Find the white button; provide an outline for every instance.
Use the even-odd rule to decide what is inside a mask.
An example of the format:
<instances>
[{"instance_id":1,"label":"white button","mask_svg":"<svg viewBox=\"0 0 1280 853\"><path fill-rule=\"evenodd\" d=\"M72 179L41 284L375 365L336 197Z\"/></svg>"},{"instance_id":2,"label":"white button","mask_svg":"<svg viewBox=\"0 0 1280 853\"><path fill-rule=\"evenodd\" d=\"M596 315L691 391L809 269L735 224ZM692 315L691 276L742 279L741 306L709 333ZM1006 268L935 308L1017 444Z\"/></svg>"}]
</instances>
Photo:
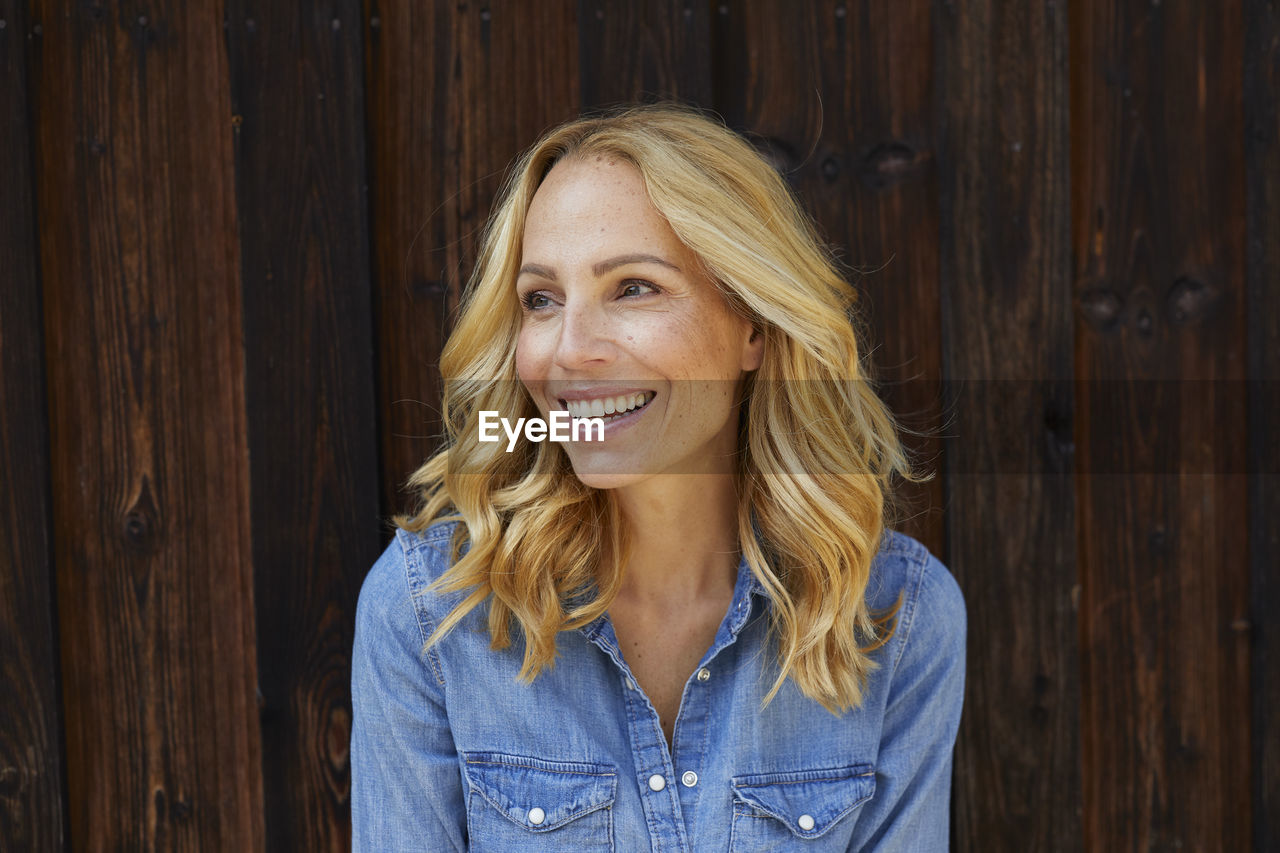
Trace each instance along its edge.
<instances>
[{"instance_id":1,"label":"white button","mask_svg":"<svg viewBox=\"0 0 1280 853\"><path fill-rule=\"evenodd\" d=\"M634 691L637 688L634 682L631 678L627 678L627 688Z\"/></svg>"},{"instance_id":2,"label":"white button","mask_svg":"<svg viewBox=\"0 0 1280 853\"><path fill-rule=\"evenodd\" d=\"M648 785L651 790L655 792L661 791L665 788L666 782L665 777L660 774L652 774L648 780Z\"/></svg>"},{"instance_id":3,"label":"white button","mask_svg":"<svg viewBox=\"0 0 1280 853\"><path fill-rule=\"evenodd\" d=\"M697 784L698 778L697 774L693 771L687 771L682 774L681 780L683 785L690 788L694 787Z\"/></svg>"},{"instance_id":4,"label":"white button","mask_svg":"<svg viewBox=\"0 0 1280 853\"><path fill-rule=\"evenodd\" d=\"M815 820L810 814L802 814L798 819L797 823L802 830L807 832L813 829L815 825Z\"/></svg>"},{"instance_id":5,"label":"white button","mask_svg":"<svg viewBox=\"0 0 1280 853\"><path fill-rule=\"evenodd\" d=\"M703 682L707 681L710 677L710 671L706 668L700 668L696 675L698 681Z\"/></svg>"},{"instance_id":6,"label":"white button","mask_svg":"<svg viewBox=\"0 0 1280 853\"><path fill-rule=\"evenodd\" d=\"M540 825L545 821L545 813L543 809L538 807L533 807L528 813L528 819L531 824Z\"/></svg>"}]
</instances>

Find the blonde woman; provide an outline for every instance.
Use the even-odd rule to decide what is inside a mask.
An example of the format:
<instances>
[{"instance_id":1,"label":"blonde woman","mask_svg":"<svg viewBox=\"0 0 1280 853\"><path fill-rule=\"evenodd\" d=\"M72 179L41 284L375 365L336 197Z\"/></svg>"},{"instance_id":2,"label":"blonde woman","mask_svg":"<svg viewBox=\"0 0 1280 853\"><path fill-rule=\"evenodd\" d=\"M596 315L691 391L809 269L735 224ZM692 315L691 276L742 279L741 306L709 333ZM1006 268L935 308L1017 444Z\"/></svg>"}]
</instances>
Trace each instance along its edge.
<instances>
[{"instance_id":1,"label":"blonde woman","mask_svg":"<svg viewBox=\"0 0 1280 853\"><path fill-rule=\"evenodd\" d=\"M965 612L958 585L918 542L885 529L892 480L910 475L891 417L867 383L852 314L854 298L778 174L741 137L694 111L659 105L574 121L549 133L518 161L491 219L462 313L442 357L449 445L413 475L422 501L366 579L359 602L353 669L352 799L356 850L590 851L945 850L951 765L963 694Z\"/></svg>"}]
</instances>

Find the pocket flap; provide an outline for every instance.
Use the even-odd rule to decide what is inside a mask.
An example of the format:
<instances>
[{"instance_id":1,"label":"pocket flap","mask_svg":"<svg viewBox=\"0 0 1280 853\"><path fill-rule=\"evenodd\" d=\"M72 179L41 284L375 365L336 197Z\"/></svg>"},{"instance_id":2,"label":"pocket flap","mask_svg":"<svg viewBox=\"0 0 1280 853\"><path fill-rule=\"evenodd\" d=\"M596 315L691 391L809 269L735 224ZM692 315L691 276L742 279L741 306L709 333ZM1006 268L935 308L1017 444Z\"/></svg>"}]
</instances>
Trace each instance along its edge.
<instances>
[{"instance_id":1,"label":"pocket flap","mask_svg":"<svg viewBox=\"0 0 1280 853\"><path fill-rule=\"evenodd\" d=\"M470 786L509 820L531 831L538 832L552 830L591 812L612 805L616 795L617 773L613 766L593 763L549 761L528 757L497 753L465 753L464 759L465 772Z\"/></svg>"},{"instance_id":2,"label":"pocket flap","mask_svg":"<svg viewBox=\"0 0 1280 853\"><path fill-rule=\"evenodd\" d=\"M869 765L857 765L849 767L739 776L731 778L731 784L738 800L782 822L797 837L809 839L821 836L843 817L872 797L875 791L874 769Z\"/></svg>"}]
</instances>

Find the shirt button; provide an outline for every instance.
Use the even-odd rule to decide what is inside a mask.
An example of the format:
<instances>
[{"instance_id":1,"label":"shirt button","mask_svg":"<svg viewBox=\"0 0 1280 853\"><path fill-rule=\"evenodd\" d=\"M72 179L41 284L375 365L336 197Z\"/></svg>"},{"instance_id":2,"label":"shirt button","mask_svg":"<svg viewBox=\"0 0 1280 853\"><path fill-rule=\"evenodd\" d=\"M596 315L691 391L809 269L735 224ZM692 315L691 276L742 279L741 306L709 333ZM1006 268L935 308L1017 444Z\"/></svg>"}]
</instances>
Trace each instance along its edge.
<instances>
[{"instance_id":1,"label":"shirt button","mask_svg":"<svg viewBox=\"0 0 1280 853\"><path fill-rule=\"evenodd\" d=\"M651 790L655 792L660 792L665 788L666 782L665 777L660 774L652 774L648 780L648 785Z\"/></svg>"},{"instance_id":2,"label":"shirt button","mask_svg":"<svg viewBox=\"0 0 1280 853\"><path fill-rule=\"evenodd\" d=\"M543 809L538 807L533 807L528 813L528 821L534 825L541 825L545 819L545 813Z\"/></svg>"},{"instance_id":3,"label":"shirt button","mask_svg":"<svg viewBox=\"0 0 1280 853\"><path fill-rule=\"evenodd\" d=\"M681 780L683 785L690 788L694 787L697 784L698 778L697 774L693 771L687 771L682 774Z\"/></svg>"},{"instance_id":4,"label":"shirt button","mask_svg":"<svg viewBox=\"0 0 1280 853\"><path fill-rule=\"evenodd\" d=\"M629 690L636 690L636 686L634 682L631 678L628 678L626 683Z\"/></svg>"},{"instance_id":5,"label":"shirt button","mask_svg":"<svg viewBox=\"0 0 1280 853\"><path fill-rule=\"evenodd\" d=\"M810 814L803 814L799 817L797 822L801 830L808 832L813 829L815 825L815 820Z\"/></svg>"},{"instance_id":6,"label":"shirt button","mask_svg":"<svg viewBox=\"0 0 1280 853\"><path fill-rule=\"evenodd\" d=\"M698 681L702 682L706 682L710 677L710 671L705 667L699 669L696 675Z\"/></svg>"}]
</instances>

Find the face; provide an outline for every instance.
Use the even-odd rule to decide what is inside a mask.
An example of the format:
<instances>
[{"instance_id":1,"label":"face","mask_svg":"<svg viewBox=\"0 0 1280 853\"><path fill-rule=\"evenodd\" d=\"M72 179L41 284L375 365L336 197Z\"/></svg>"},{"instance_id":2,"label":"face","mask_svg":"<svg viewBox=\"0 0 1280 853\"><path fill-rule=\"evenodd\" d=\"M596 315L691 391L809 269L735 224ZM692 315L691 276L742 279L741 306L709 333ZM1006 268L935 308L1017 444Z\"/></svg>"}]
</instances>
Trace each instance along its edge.
<instances>
[{"instance_id":1,"label":"face","mask_svg":"<svg viewBox=\"0 0 1280 853\"><path fill-rule=\"evenodd\" d=\"M554 410L566 410L573 416L606 416L604 440L563 443L580 480L597 488L618 488L661 474L732 472L737 444L737 395L744 373L759 367L764 343L748 321L733 312L688 249L649 201L640 172L628 162L603 158L560 161L540 186L527 213L521 269L516 287L523 314L517 346L517 372L545 419Z\"/></svg>"}]
</instances>

